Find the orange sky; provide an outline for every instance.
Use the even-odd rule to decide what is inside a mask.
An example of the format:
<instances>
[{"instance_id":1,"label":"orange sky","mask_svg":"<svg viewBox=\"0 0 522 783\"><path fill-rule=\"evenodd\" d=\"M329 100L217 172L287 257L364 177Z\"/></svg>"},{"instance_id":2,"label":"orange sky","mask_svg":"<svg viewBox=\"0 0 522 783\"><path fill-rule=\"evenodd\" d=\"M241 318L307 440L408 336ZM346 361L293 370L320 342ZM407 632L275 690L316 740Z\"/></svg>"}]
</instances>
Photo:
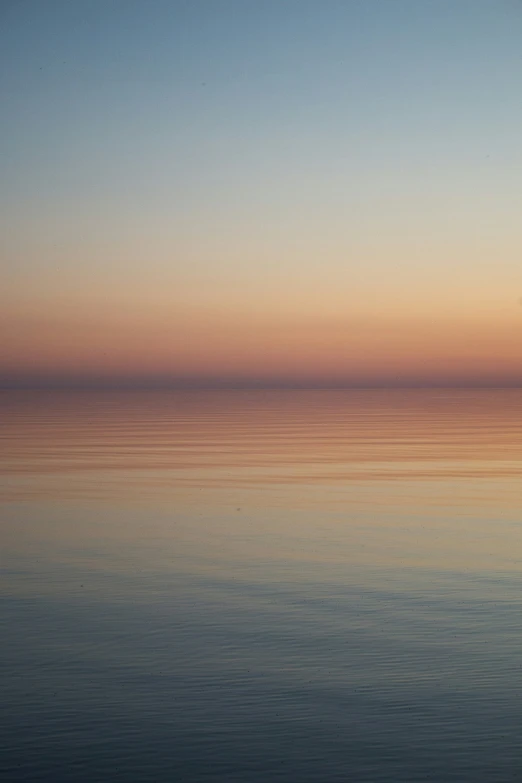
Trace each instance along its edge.
<instances>
[{"instance_id":1,"label":"orange sky","mask_svg":"<svg viewBox=\"0 0 522 783\"><path fill-rule=\"evenodd\" d=\"M7 379L25 376L117 379L157 377L176 379L190 378L223 381L227 378L271 382L295 382L365 384L408 383L510 383L522 378L522 309L517 301L503 311L493 307L480 313L430 312L369 312L337 313L267 310L266 302L255 310L180 305L176 308L132 306L82 308L78 306L51 309L48 305L4 310L1 329L5 337L0 354L0 365Z\"/></svg>"}]
</instances>

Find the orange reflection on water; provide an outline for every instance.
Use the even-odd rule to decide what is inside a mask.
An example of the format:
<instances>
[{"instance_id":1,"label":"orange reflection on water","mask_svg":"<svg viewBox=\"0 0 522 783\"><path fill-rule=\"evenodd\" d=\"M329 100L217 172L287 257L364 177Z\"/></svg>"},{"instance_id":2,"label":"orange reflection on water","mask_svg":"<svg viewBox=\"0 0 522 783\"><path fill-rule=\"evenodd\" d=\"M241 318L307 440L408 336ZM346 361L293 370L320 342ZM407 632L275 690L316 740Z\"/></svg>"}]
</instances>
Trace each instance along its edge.
<instances>
[{"instance_id":1,"label":"orange reflection on water","mask_svg":"<svg viewBox=\"0 0 522 783\"><path fill-rule=\"evenodd\" d=\"M38 474L107 471L171 472L181 480L200 479L202 484L229 481L321 480L336 481L353 477L434 476L519 475L522 452L522 394L517 390L465 390L233 391L163 392L4 392L1 397L4 447L1 468L3 474Z\"/></svg>"},{"instance_id":2,"label":"orange reflection on water","mask_svg":"<svg viewBox=\"0 0 522 783\"><path fill-rule=\"evenodd\" d=\"M481 516L481 509L516 509L521 499L518 481L522 472L522 398L517 390L284 391L3 393L1 400L3 411L3 445L0 470L4 499L60 501L106 499L122 504L175 502L177 507L204 503L241 506L241 495L247 492L249 507L322 508L342 507L383 509L391 505L411 509L459 504L461 511L468 506Z\"/></svg>"},{"instance_id":3,"label":"orange reflection on water","mask_svg":"<svg viewBox=\"0 0 522 783\"><path fill-rule=\"evenodd\" d=\"M21 507L38 504L38 513L19 511L11 531L14 540L40 540L44 529L49 540L86 545L137 546L138 560L158 541L154 557L160 560L174 551L205 562L208 569L224 567L223 561L290 562L326 562L342 568L348 563L449 568L488 567L518 569L522 556L522 528L518 522L522 499L522 398L517 390L273 391L3 393L1 402L4 416L1 473L4 498ZM65 510L80 505L89 524L72 524L78 514ZM33 526L25 536L24 524Z\"/></svg>"}]
</instances>

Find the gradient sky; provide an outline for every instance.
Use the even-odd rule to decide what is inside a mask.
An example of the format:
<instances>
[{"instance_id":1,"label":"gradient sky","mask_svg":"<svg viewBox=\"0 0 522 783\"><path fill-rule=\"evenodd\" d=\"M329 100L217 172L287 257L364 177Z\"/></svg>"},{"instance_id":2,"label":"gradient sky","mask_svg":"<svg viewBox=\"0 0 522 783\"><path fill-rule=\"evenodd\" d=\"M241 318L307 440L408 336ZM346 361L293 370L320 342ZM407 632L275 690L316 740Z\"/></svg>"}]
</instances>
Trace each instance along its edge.
<instances>
[{"instance_id":1,"label":"gradient sky","mask_svg":"<svg viewBox=\"0 0 522 783\"><path fill-rule=\"evenodd\" d=\"M71 381L342 384L522 384L522 1L512 0L6 0L0 5L0 173L2 280L0 295L0 379L3 383Z\"/></svg>"}]
</instances>

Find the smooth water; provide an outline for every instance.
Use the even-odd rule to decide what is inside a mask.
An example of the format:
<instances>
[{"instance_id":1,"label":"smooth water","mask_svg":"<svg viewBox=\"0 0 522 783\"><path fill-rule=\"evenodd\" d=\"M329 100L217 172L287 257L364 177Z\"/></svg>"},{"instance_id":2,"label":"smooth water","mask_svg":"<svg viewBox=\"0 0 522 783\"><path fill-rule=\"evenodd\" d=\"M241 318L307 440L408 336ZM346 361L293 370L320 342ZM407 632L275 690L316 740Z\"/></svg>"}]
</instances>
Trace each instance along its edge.
<instances>
[{"instance_id":1,"label":"smooth water","mask_svg":"<svg viewBox=\"0 0 522 783\"><path fill-rule=\"evenodd\" d=\"M3 581L2 613L1 780L92 783L96 781L247 783L374 783L398 781L519 781L522 777L522 392L518 391L288 391L2 393L1 520Z\"/></svg>"}]
</instances>

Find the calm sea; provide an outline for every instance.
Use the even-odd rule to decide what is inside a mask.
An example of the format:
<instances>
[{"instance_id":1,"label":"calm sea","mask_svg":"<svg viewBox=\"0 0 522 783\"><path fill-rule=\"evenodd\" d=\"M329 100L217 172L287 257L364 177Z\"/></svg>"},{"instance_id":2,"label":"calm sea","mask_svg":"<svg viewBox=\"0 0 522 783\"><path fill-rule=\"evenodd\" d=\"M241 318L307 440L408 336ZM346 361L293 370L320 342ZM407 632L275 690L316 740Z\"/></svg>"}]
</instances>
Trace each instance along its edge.
<instances>
[{"instance_id":1,"label":"calm sea","mask_svg":"<svg viewBox=\"0 0 522 783\"><path fill-rule=\"evenodd\" d=\"M399 783L409 781L497 783L522 779L522 391L260 391L1 393L1 523L3 582L1 609L1 727L0 770L3 781L174 783Z\"/></svg>"}]
</instances>

